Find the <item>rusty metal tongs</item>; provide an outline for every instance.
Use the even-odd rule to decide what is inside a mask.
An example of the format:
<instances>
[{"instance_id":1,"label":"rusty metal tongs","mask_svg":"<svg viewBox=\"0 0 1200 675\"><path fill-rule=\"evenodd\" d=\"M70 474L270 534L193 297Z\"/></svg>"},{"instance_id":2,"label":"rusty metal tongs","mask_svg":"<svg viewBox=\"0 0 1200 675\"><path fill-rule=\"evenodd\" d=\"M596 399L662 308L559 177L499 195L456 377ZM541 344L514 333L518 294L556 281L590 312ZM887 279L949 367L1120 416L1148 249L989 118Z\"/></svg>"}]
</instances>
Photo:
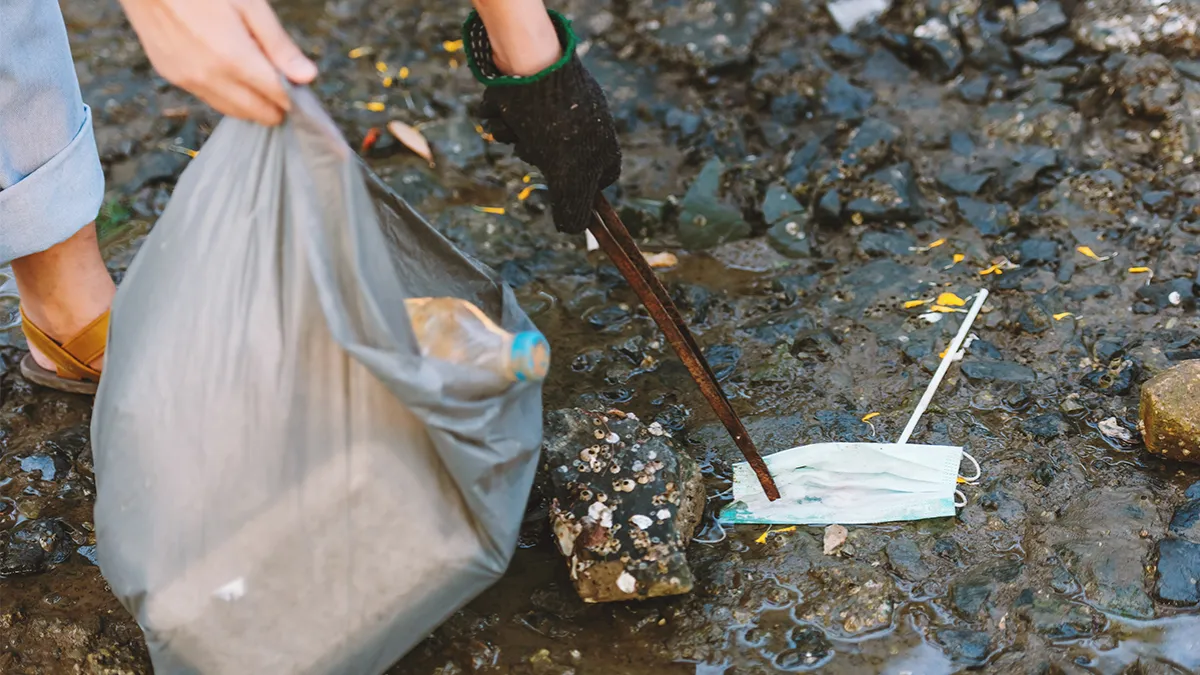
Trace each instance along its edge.
<instances>
[{"instance_id":1,"label":"rusty metal tongs","mask_svg":"<svg viewBox=\"0 0 1200 675\"><path fill-rule=\"evenodd\" d=\"M715 376L670 297L622 222L603 194L597 196L595 204L596 222L589 228L599 244L634 290L688 370L704 396L732 437L735 443L755 473L769 500L773 501L779 498L779 492L764 462L740 419L719 385Z\"/></svg>"}]
</instances>

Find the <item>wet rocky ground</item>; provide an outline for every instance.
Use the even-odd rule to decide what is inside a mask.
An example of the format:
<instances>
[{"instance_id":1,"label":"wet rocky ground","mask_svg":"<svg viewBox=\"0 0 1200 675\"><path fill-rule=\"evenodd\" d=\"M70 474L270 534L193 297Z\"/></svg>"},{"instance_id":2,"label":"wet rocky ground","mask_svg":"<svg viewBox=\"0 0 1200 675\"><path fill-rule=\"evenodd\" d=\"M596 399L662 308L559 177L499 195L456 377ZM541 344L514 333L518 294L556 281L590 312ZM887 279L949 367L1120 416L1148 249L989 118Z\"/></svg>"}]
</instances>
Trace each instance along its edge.
<instances>
[{"instance_id":1,"label":"wet rocky ground","mask_svg":"<svg viewBox=\"0 0 1200 675\"><path fill-rule=\"evenodd\" d=\"M290 0L276 4L325 72L315 88L354 146L393 119L418 126L435 150L433 168L384 135L365 153L374 169L464 249L502 271L556 349L545 409L618 407L673 432L702 464L709 508L689 552L693 592L639 604L585 605L577 599L549 534L540 492L509 574L393 667L393 675L532 674L906 673L1183 673L1200 671L1200 469L1148 455L1136 428L1140 385L1172 364L1200 357L1200 177L1191 170L1200 147L1200 6L1193 0L1047 0L1012 4L914 0L845 35L819 3L790 0L571 0L562 5L584 38L584 59L611 98L625 150L624 177L609 195L649 251L673 251L679 262L662 274L760 448L767 452L813 441L896 438L962 316L913 301L991 289L965 359L948 376L913 441L960 444L982 462L983 476L956 518L850 529L845 544L826 556L819 527L765 534L765 527L720 531L711 515L725 503L735 448L614 268L579 240L553 233L536 175L480 134L470 111L479 94L454 43L467 3ZM89 400L39 391L18 376L19 331L9 329L0 351L0 672L147 673L140 631L107 592L92 558ZM78 68L110 183L101 222L106 254L117 278L169 197L173 183L217 118L154 76L113 1L65 1ZM16 301L4 297L10 327Z\"/></svg>"}]
</instances>

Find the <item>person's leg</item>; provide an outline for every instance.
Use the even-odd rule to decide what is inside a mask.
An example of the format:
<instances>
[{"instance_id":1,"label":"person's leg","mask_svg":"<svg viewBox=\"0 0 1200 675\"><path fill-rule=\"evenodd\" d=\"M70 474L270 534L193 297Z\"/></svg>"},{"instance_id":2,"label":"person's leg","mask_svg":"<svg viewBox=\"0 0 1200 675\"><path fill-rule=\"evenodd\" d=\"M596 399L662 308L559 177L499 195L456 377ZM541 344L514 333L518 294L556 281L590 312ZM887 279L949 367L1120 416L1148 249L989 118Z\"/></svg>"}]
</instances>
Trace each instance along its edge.
<instances>
[{"instance_id":1,"label":"person's leg","mask_svg":"<svg viewBox=\"0 0 1200 675\"><path fill-rule=\"evenodd\" d=\"M83 104L63 19L57 2L41 0L11 0L5 2L0 27L0 264L10 261L27 320L57 342L67 341L108 309L116 290L100 255L93 222L103 200L104 178L96 148L90 110ZM37 364L54 372L54 362L33 348Z\"/></svg>"}]
</instances>

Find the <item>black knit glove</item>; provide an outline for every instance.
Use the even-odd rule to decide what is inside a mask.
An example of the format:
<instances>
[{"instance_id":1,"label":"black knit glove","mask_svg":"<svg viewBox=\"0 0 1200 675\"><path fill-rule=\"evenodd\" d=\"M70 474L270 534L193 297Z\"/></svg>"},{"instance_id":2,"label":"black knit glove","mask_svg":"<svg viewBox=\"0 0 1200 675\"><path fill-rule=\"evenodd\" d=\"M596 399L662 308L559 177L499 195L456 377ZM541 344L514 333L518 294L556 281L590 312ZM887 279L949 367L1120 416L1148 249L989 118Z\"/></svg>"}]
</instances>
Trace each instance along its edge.
<instances>
[{"instance_id":1,"label":"black knit glove","mask_svg":"<svg viewBox=\"0 0 1200 675\"><path fill-rule=\"evenodd\" d=\"M592 221L593 204L599 192L617 181L621 167L621 155L612 118L600 87L580 62L575 52L577 39L567 19L554 11L549 12L564 51L563 57L544 71L529 77L504 76L495 66L486 30L478 14L473 11L463 26L463 39L469 65L476 78L486 86L480 113L486 129L497 142L513 144L516 156L538 168L546 179L555 224L560 231L575 234L584 231Z\"/></svg>"}]
</instances>

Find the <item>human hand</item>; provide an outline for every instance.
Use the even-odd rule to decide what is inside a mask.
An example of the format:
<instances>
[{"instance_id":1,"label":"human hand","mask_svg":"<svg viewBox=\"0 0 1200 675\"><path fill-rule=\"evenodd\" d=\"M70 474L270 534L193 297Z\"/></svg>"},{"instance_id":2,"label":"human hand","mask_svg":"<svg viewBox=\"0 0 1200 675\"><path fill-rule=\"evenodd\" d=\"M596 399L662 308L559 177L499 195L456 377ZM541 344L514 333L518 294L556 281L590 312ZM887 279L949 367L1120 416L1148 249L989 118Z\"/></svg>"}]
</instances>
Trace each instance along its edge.
<instances>
[{"instance_id":1,"label":"human hand","mask_svg":"<svg viewBox=\"0 0 1200 675\"><path fill-rule=\"evenodd\" d=\"M310 83L317 74L316 66L305 57L286 32L266 0L121 0L124 9L155 70L168 81L190 92L223 114L268 125L278 124L291 105L280 75L298 84Z\"/></svg>"},{"instance_id":2,"label":"human hand","mask_svg":"<svg viewBox=\"0 0 1200 675\"><path fill-rule=\"evenodd\" d=\"M567 20L556 12L549 12L562 45L562 57L548 68L528 77L516 77L502 73L497 67L488 33L477 13L473 12L464 25L464 43L469 64L477 79L486 85L481 111L485 126L497 142L513 144L516 156L538 168L546 179L555 224L559 231L576 234L585 230L593 219L593 205L599 192L618 180L621 168L621 154L613 120L603 93L597 83L582 65L575 53L576 39Z\"/></svg>"}]
</instances>

